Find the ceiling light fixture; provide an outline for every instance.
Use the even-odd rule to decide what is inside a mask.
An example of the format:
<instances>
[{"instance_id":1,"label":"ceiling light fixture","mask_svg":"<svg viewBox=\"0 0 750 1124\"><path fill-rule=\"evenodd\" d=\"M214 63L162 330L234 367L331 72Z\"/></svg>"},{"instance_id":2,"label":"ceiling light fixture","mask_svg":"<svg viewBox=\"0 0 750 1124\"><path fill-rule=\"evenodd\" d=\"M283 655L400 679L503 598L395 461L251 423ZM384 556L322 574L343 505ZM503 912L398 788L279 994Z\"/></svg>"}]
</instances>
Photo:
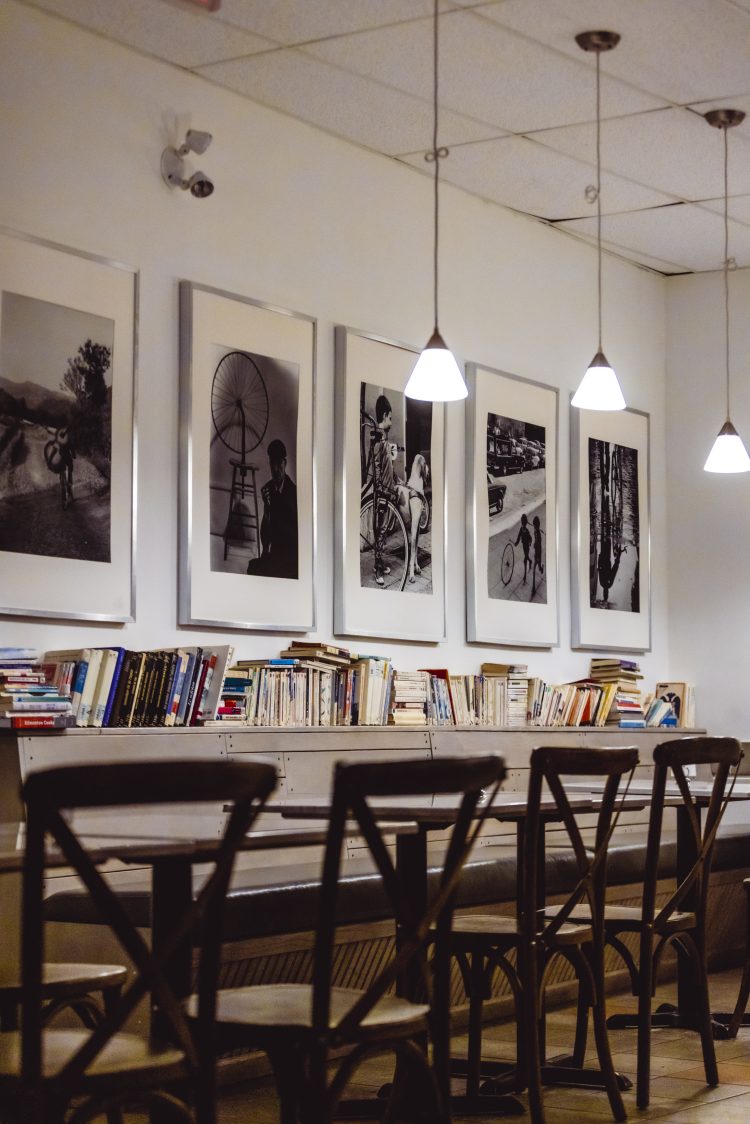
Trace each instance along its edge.
<instances>
[{"instance_id":1,"label":"ceiling light fixture","mask_svg":"<svg viewBox=\"0 0 750 1124\"><path fill-rule=\"evenodd\" d=\"M598 301L598 348L572 400L572 405L578 408L605 411L623 410L626 404L615 372L603 352L602 341L602 251L601 228L601 120L600 57L602 52L614 49L620 41L620 34L609 31L588 31L575 36L578 47L588 52L594 52L596 56L596 164L597 178L596 185L586 188L586 197L591 201L595 198L597 206Z\"/></svg>"},{"instance_id":2,"label":"ceiling light fixture","mask_svg":"<svg viewBox=\"0 0 750 1124\"><path fill-rule=\"evenodd\" d=\"M720 473L738 473L750 471L750 458L740 437L730 419L730 363L729 340L729 294L728 275L730 267L734 268L736 263L729 257L728 240L728 130L744 121L745 113L735 109L718 109L707 112L704 116L709 125L722 130L724 142L724 255L723 270L724 290L725 336L726 400L727 407L726 420L715 440L704 466L704 471Z\"/></svg>"},{"instance_id":3,"label":"ceiling light fixture","mask_svg":"<svg viewBox=\"0 0 750 1124\"><path fill-rule=\"evenodd\" d=\"M184 190L189 190L194 197L203 198L210 196L214 190L214 183L203 171L196 171L191 176L186 175L185 158L191 152L201 155L207 150L212 140L212 135L207 132L192 129L187 132L184 143L178 148L169 145L162 151L161 164L162 179L171 187L178 187Z\"/></svg>"},{"instance_id":4,"label":"ceiling light fixture","mask_svg":"<svg viewBox=\"0 0 750 1124\"><path fill-rule=\"evenodd\" d=\"M425 154L425 161L434 163L434 249L433 262L434 284L434 331L421 353L411 373L404 392L407 397L427 401L452 401L465 398L468 392L465 382L454 356L445 343L438 326L438 262L439 240L439 161L449 155L448 147L438 147L438 63L439 51L438 28L438 0L434 1L433 38L434 67L433 74L433 148Z\"/></svg>"}]
</instances>

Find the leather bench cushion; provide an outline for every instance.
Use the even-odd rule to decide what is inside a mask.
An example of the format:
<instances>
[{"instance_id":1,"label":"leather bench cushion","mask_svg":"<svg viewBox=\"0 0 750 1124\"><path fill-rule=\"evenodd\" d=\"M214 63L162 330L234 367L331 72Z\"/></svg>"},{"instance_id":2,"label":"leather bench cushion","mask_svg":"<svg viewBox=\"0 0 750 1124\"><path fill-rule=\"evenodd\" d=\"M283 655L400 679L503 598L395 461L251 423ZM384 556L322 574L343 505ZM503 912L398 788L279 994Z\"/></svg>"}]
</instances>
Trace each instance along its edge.
<instances>
[{"instance_id":1,"label":"leather bench cushion","mask_svg":"<svg viewBox=\"0 0 750 1124\"><path fill-rule=\"evenodd\" d=\"M290 932L310 931L316 929L320 869L317 863L287 867L241 870L236 875L227 899L224 934L226 940L239 940ZM482 849L467 861L456 901L459 908L514 901L516 894L516 854L514 845L493 845ZM379 875L367 860L353 859L342 865L337 913L340 924L367 923L391 915ZM608 857L608 882L612 885L638 884L643 879L646 841L639 835L629 835L610 847ZM102 921L85 890L59 892L49 897L44 905L48 921L97 924ZM578 879L572 853L566 848L548 847L546 855L546 890L551 897L573 889ZM750 864L750 830L744 829L728 831L717 840L713 869L743 869ZM147 885L121 889L117 895L134 923L143 929L150 926L150 890ZM665 837L660 852L659 876L663 878L674 877L676 867L676 845L674 839ZM436 885L440 867L432 866L429 871L430 883Z\"/></svg>"}]
</instances>

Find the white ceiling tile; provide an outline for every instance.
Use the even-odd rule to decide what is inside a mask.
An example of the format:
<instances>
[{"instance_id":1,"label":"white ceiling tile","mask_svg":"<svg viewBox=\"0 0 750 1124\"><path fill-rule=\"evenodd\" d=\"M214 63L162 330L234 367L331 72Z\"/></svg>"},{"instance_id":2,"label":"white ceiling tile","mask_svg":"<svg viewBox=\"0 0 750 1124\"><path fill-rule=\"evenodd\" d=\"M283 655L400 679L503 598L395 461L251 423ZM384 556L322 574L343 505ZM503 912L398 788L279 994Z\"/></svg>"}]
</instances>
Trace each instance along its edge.
<instances>
[{"instance_id":1,"label":"white ceiling tile","mask_svg":"<svg viewBox=\"0 0 750 1124\"><path fill-rule=\"evenodd\" d=\"M734 222L738 222L750 226L750 194L730 198L728 205L728 216ZM701 201L700 206L723 217L724 209L724 202L723 197L712 200ZM730 241L730 255L733 251Z\"/></svg>"},{"instance_id":2,"label":"white ceiling tile","mask_svg":"<svg viewBox=\"0 0 750 1124\"><path fill-rule=\"evenodd\" d=\"M602 57L602 73L614 75L646 91L680 103L716 96L750 92L750 13L728 0L547 0L542 4L527 0L507 0L487 6L485 17L573 56L583 54L574 39L575 33L604 27L621 33L622 40L616 49Z\"/></svg>"},{"instance_id":3,"label":"white ceiling tile","mask_svg":"<svg viewBox=\"0 0 750 1124\"><path fill-rule=\"evenodd\" d=\"M609 121L602 126L602 166L609 171L675 197L691 200L714 198L723 193L723 148L719 131L711 129L702 118L686 109L678 108ZM535 140L577 159L595 164L595 131L593 127L573 126L535 134ZM733 183L750 185L750 144L738 137L732 147L731 163Z\"/></svg>"},{"instance_id":4,"label":"white ceiling tile","mask_svg":"<svg viewBox=\"0 0 750 1124\"><path fill-rule=\"evenodd\" d=\"M605 256L609 254L649 268L660 273L668 275L684 274L691 271L682 264L657 258L641 251L634 251L624 247L615 248L610 245L603 245ZM554 229L592 245L596 246L596 239L595 232L590 235L583 232L570 230L564 225L555 225Z\"/></svg>"},{"instance_id":5,"label":"white ceiling tile","mask_svg":"<svg viewBox=\"0 0 750 1124\"><path fill-rule=\"evenodd\" d=\"M255 33L288 45L343 35L430 16L433 10L433 0L223 0L220 12L221 18ZM444 7L452 7L451 2L445 2Z\"/></svg>"},{"instance_id":6,"label":"white ceiling tile","mask_svg":"<svg viewBox=\"0 0 750 1124\"><path fill-rule=\"evenodd\" d=\"M390 155L405 151L424 151L432 144L432 109L431 104L319 61L296 49L289 49L201 68L199 72L216 82L338 135ZM499 131L446 111L441 118L441 143L450 144L482 139Z\"/></svg>"},{"instance_id":7,"label":"white ceiling tile","mask_svg":"<svg viewBox=\"0 0 750 1124\"><path fill-rule=\"evenodd\" d=\"M723 223L721 217L699 206L690 204L678 204L670 207L610 216L603 223L603 242L615 250L625 248L636 254L643 253L667 261L672 261L682 264L686 270L707 271L721 268L723 252ZM730 226L730 246L739 265L750 264L750 228L733 222ZM595 219L583 219L561 224L566 229L592 236L595 232Z\"/></svg>"},{"instance_id":8,"label":"white ceiling tile","mask_svg":"<svg viewBox=\"0 0 750 1124\"><path fill-rule=\"evenodd\" d=\"M452 147L448 159L441 162L441 176L444 180L489 200L540 217L551 220L590 215L595 208L585 200L585 188L592 181L591 170L585 166L522 137L510 137L505 139ZM606 174L602 182L602 199L612 211L657 207L669 201L668 197ZM405 158L405 162L421 168L421 157L416 154Z\"/></svg>"},{"instance_id":9,"label":"white ceiling tile","mask_svg":"<svg viewBox=\"0 0 750 1124\"><path fill-rule=\"evenodd\" d=\"M595 97L591 59L572 60L476 16L472 11L445 13L440 22L440 102L454 111L493 124L507 131L524 132L576 121L589 121L594 117ZM425 20L312 45L305 50L322 59L420 97L432 96L432 21ZM662 101L643 94L617 81L605 79L602 84L602 102L604 115L640 112L662 106Z\"/></svg>"},{"instance_id":10,"label":"white ceiling tile","mask_svg":"<svg viewBox=\"0 0 750 1124\"><path fill-rule=\"evenodd\" d=\"M185 67L194 67L201 64L267 50L275 46L270 40L231 27L205 11L193 11L157 0L129 0L125 3L104 3L100 0L35 0L37 6L94 30L117 42Z\"/></svg>"}]
</instances>

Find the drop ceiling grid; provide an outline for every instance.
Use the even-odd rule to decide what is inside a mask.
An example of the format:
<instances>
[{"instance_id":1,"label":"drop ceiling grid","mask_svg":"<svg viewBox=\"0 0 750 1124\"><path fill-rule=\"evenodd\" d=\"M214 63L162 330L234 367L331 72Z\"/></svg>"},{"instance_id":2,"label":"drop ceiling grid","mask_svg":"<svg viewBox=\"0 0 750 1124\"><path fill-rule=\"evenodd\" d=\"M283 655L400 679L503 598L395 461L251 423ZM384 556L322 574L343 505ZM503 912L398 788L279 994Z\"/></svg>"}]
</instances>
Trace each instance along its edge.
<instances>
[{"instance_id":1,"label":"drop ceiling grid","mask_svg":"<svg viewBox=\"0 0 750 1124\"><path fill-rule=\"evenodd\" d=\"M590 122L594 114L593 76L589 59L571 60L558 52L479 17L474 11L447 13L440 22L440 104L476 119L490 121L508 132L522 133L574 122ZM432 87L432 20L423 20L401 27L392 27L305 46L308 54L420 97L430 98ZM605 78L601 86L604 115L640 112L664 106L664 101L616 80Z\"/></svg>"},{"instance_id":2,"label":"drop ceiling grid","mask_svg":"<svg viewBox=\"0 0 750 1124\"><path fill-rule=\"evenodd\" d=\"M672 207L611 216L603 224L602 235L604 244L618 252L626 247L631 251L643 253L664 260L674 260L680 263L685 271L714 270L721 268L723 255L723 224L722 217L699 206L690 204L679 204ZM750 261L750 227L737 223L730 223L730 248L740 263ZM573 233L585 234L592 238L595 233L595 218L568 221L559 225Z\"/></svg>"},{"instance_id":3,"label":"drop ceiling grid","mask_svg":"<svg viewBox=\"0 0 750 1124\"><path fill-rule=\"evenodd\" d=\"M605 27L619 32L623 38L616 50L602 57L602 72L630 81L644 90L680 105L703 99L748 93L750 30L750 2L740 6L728 0L547 0L542 5L524 0L507 0L501 5L488 5L484 17L576 57L580 50L575 42L575 34L588 29Z\"/></svg>"},{"instance_id":4,"label":"drop ceiling grid","mask_svg":"<svg viewBox=\"0 0 750 1124\"><path fill-rule=\"evenodd\" d=\"M697 114L721 104L750 109L750 0L441 0L441 142L452 147L451 159L442 167L445 178L478 196L545 219L571 219L568 229L577 237L588 237L591 219L582 202L583 187L594 177L593 60L574 44L575 32L607 25L623 34L620 47L602 58L604 211L616 228L612 249L652 267L715 269L717 250L705 228L722 211L721 146ZM180 0L128 0L127 5L97 0L19 0L83 26L124 45L188 69L252 99L424 171L423 153L431 138L432 0L227 0L213 15ZM750 259L742 231L750 226L750 119L732 134L730 162L730 207L738 231L732 251L743 265ZM661 206L676 199L702 204L691 209ZM700 216L677 224L671 211Z\"/></svg>"},{"instance_id":5,"label":"drop ceiling grid","mask_svg":"<svg viewBox=\"0 0 750 1124\"><path fill-rule=\"evenodd\" d=\"M544 219L557 220L587 216L595 213L594 205L586 201L585 190L596 179L592 168L523 137L510 137L505 139L451 147L448 158L441 162L441 179L491 201ZM608 211L617 212L659 207L672 202L672 198L605 172L602 181L602 201ZM403 160L416 168L425 168L422 153L412 153Z\"/></svg>"},{"instance_id":6,"label":"drop ceiling grid","mask_svg":"<svg viewBox=\"0 0 750 1124\"><path fill-rule=\"evenodd\" d=\"M129 0L125 3L103 3L99 0L34 0L33 6L81 25L116 42L182 67L191 68L201 64L239 55L247 56L277 47L274 42L245 30L234 28L223 21L212 19L208 13L152 0Z\"/></svg>"},{"instance_id":7,"label":"drop ceiling grid","mask_svg":"<svg viewBox=\"0 0 750 1124\"><path fill-rule=\"evenodd\" d=\"M602 125L602 166L614 174L625 176L666 194L689 201L715 198L723 194L723 149L719 132L710 129L700 115L683 108L671 108L631 118L611 120ZM536 141L571 157L593 164L595 160L595 140L592 129L580 125L535 134ZM732 181L738 193L743 191L740 185L750 185L750 142L740 135L732 138Z\"/></svg>"},{"instance_id":8,"label":"drop ceiling grid","mask_svg":"<svg viewBox=\"0 0 750 1124\"><path fill-rule=\"evenodd\" d=\"M317 60L298 50L286 50L272 55L261 55L252 60L243 59L200 68L199 73L213 81L271 107L307 121L334 134L388 155L427 147L432 131L432 111L430 103ZM498 128L447 111L443 116L442 139L449 144L468 139L477 140L498 135Z\"/></svg>"}]
</instances>

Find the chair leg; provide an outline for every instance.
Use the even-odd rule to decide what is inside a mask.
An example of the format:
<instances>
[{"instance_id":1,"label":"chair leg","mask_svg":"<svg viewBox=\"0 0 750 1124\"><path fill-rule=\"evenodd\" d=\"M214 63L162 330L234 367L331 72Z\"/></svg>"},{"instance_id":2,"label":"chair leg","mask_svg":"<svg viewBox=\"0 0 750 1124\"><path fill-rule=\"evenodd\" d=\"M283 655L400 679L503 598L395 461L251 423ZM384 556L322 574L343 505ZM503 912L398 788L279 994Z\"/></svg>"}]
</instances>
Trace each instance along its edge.
<instances>
[{"instance_id":1,"label":"chair leg","mask_svg":"<svg viewBox=\"0 0 750 1124\"><path fill-rule=\"evenodd\" d=\"M698 977L698 989L699 1027L707 1086L713 1087L719 1085L719 1079L713 1034L709 990L707 962L705 946L705 938L702 933L697 932L691 943L694 950L694 961Z\"/></svg>"},{"instance_id":2,"label":"chair leg","mask_svg":"<svg viewBox=\"0 0 750 1124\"><path fill-rule=\"evenodd\" d=\"M584 1068L588 1033L589 1006L592 1005L592 997L588 996L584 980L579 975L578 986L577 1011L575 1038L573 1052L573 1065L579 1068Z\"/></svg>"},{"instance_id":3,"label":"chair leg","mask_svg":"<svg viewBox=\"0 0 750 1124\"><path fill-rule=\"evenodd\" d=\"M747 893L746 943L745 962L737 1001L728 1026L728 1035L731 1039L736 1037L744 1016L750 996L750 893Z\"/></svg>"},{"instance_id":4,"label":"chair leg","mask_svg":"<svg viewBox=\"0 0 750 1124\"><path fill-rule=\"evenodd\" d=\"M604 989L604 966L603 949L593 946L586 951L593 978L592 1017L599 1066L603 1076L612 1113L616 1121L625 1121L627 1116L618 1083L612 1058L606 1023L606 1009Z\"/></svg>"},{"instance_id":5,"label":"chair leg","mask_svg":"<svg viewBox=\"0 0 750 1124\"><path fill-rule=\"evenodd\" d=\"M519 946L518 953L522 992L522 1000L519 1012L523 1044L523 1057L518 1063L524 1070L529 1100L529 1111L532 1124L545 1124L545 1118L542 1094L541 1073L540 1030L539 959L539 949L534 942L526 948L522 942Z\"/></svg>"},{"instance_id":6,"label":"chair leg","mask_svg":"<svg viewBox=\"0 0 750 1124\"><path fill-rule=\"evenodd\" d=\"M471 956L471 975L469 1005L467 1068L466 1091L468 1096L478 1096L481 1078L482 1019L484 992L484 956L476 950Z\"/></svg>"},{"instance_id":7,"label":"chair leg","mask_svg":"<svg viewBox=\"0 0 750 1124\"><path fill-rule=\"evenodd\" d=\"M637 1090L636 1099L638 1109L644 1109L648 1107L650 1096L650 1059L653 982L653 964L652 931L648 927L642 935L640 946L640 955L638 979L638 1026L637 1049Z\"/></svg>"}]
</instances>

